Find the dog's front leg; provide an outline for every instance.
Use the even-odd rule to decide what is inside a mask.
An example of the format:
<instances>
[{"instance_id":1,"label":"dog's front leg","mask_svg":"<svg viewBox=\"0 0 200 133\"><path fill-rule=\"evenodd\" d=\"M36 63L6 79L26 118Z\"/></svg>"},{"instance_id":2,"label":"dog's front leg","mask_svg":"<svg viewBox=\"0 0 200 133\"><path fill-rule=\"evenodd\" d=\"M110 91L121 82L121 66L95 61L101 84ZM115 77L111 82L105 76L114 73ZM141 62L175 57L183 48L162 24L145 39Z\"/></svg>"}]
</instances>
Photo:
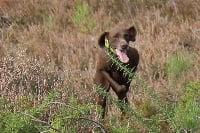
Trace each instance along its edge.
<instances>
[{"instance_id":1,"label":"dog's front leg","mask_svg":"<svg viewBox=\"0 0 200 133\"><path fill-rule=\"evenodd\" d=\"M116 93L120 102L126 103L126 104L128 103L128 99L126 94L128 90L130 84L127 84L127 86L123 85L121 85L114 80L106 71L102 71L102 72L104 76L104 78L106 78L110 83L113 89ZM125 114L125 111L123 106L120 106L121 112L122 110L122 116L123 114L122 118Z\"/></svg>"},{"instance_id":2,"label":"dog's front leg","mask_svg":"<svg viewBox=\"0 0 200 133\"><path fill-rule=\"evenodd\" d=\"M104 71L102 71L102 73L104 77L105 78L109 81L112 87L117 94L122 93L120 92L125 92L126 90L126 86L125 85L121 85L119 84L110 76L108 72Z\"/></svg>"},{"instance_id":3,"label":"dog's front leg","mask_svg":"<svg viewBox=\"0 0 200 133\"><path fill-rule=\"evenodd\" d=\"M94 84L95 84L102 87L106 92L108 92L110 88L110 84L108 80L105 78L101 72L102 71L97 71L94 79ZM103 118L104 118L106 113L106 97L99 94L98 97L97 101L98 105L102 106L102 115L101 113L102 117Z\"/></svg>"}]
</instances>

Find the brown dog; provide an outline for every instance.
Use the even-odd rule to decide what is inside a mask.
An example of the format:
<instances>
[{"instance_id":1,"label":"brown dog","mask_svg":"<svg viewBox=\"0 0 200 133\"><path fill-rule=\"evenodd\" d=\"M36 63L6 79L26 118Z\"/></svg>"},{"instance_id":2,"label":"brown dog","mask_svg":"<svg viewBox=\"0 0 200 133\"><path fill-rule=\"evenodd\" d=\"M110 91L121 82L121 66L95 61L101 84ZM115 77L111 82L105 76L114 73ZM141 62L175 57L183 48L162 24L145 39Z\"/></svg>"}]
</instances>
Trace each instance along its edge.
<instances>
[{"instance_id":1,"label":"brown dog","mask_svg":"<svg viewBox=\"0 0 200 133\"><path fill-rule=\"evenodd\" d=\"M138 63L139 63L139 55L137 50L136 49L129 46L130 41L134 42L135 41L136 33L134 26L131 27L127 29L115 29L114 31L108 32L103 33L100 37L98 41L98 43L101 48L100 52L99 53L99 58L97 64L96 72L94 80L94 84L103 87L107 93L110 89L111 86L112 88L117 95L119 99L119 100L123 101L124 100L128 104L128 100L126 94L129 90L130 82L128 82L128 78L124 76L122 71L118 70L116 66L112 64L112 62L108 59L107 50L109 50L114 53L119 60L123 63L127 65L134 70L134 73L136 71ZM102 117L104 118L105 115L106 99L105 97L99 95L98 100L98 104L102 106L103 110ZM109 47L104 45L108 39L109 45ZM123 109L121 109L122 111L123 113Z\"/></svg>"}]
</instances>

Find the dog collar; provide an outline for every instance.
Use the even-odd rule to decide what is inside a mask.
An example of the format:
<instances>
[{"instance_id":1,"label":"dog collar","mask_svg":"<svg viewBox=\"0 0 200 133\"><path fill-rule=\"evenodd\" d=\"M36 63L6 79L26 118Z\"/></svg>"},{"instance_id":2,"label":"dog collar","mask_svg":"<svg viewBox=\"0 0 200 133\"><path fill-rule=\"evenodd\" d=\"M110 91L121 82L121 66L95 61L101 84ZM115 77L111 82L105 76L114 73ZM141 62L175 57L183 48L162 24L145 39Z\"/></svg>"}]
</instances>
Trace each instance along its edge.
<instances>
[{"instance_id":1,"label":"dog collar","mask_svg":"<svg viewBox=\"0 0 200 133\"><path fill-rule=\"evenodd\" d=\"M111 47L107 38L105 38L105 47L110 51L113 53L114 53L114 51L112 47Z\"/></svg>"}]
</instances>

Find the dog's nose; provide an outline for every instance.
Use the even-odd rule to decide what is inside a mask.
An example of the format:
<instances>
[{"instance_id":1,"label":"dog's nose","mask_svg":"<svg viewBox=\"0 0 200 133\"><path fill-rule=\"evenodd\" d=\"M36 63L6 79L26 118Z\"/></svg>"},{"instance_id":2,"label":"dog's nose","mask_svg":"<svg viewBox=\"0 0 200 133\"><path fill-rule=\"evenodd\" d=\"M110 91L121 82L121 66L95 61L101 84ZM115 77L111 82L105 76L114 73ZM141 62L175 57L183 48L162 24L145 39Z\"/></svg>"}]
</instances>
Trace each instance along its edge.
<instances>
[{"instance_id":1,"label":"dog's nose","mask_svg":"<svg viewBox=\"0 0 200 133\"><path fill-rule=\"evenodd\" d=\"M129 45L125 44L120 47L123 49L127 49L129 47L127 46Z\"/></svg>"}]
</instances>

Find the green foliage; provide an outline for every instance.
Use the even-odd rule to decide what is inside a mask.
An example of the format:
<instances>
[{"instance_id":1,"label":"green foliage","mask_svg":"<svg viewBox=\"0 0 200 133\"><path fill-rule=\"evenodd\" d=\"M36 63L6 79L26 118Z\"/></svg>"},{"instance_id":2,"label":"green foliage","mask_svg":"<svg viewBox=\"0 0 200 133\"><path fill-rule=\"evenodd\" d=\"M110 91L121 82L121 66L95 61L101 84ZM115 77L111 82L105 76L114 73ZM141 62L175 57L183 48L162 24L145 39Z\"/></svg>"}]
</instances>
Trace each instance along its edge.
<instances>
[{"instance_id":1,"label":"green foliage","mask_svg":"<svg viewBox=\"0 0 200 133\"><path fill-rule=\"evenodd\" d=\"M16 101L15 105L12 103L5 102L7 101L3 99L0 100L1 102L0 121L0 132L3 133L16 133L20 132L25 133L32 133L39 132L41 129L37 127L42 127L42 123L38 122L32 120L30 116L36 117L39 117L47 111L49 102L50 102L56 98L56 94L54 93L50 93L48 97L44 100L42 104L38 105L39 106L29 107L30 106L26 105L27 99L27 97L23 97L17 101ZM15 111L13 111L13 106L16 106L16 105L20 105L17 107L19 108L15 107ZM24 115L23 111L26 110L26 113ZM25 115L27 113L31 116ZM25 105L27 106L24 106Z\"/></svg>"},{"instance_id":2,"label":"green foliage","mask_svg":"<svg viewBox=\"0 0 200 133\"><path fill-rule=\"evenodd\" d=\"M156 115L157 111L156 112L156 107L153 106L151 102L150 104L150 100L148 100L144 102L140 107L142 109L140 109L143 116L149 118L154 115Z\"/></svg>"},{"instance_id":3,"label":"green foliage","mask_svg":"<svg viewBox=\"0 0 200 133\"><path fill-rule=\"evenodd\" d=\"M174 114L174 118L173 118L175 122L179 128L179 130L182 130L196 132L200 131L200 103L199 105L200 97L200 83L199 81L197 82L191 83L187 85L185 89L183 91L183 97L178 103L175 109Z\"/></svg>"},{"instance_id":4,"label":"green foliage","mask_svg":"<svg viewBox=\"0 0 200 133\"><path fill-rule=\"evenodd\" d=\"M183 129L189 131L193 131L197 130L200 131L200 125L199 127L200 123L199 117L200 111L200 105L198 103L191 100L189 100L185 103L179 103L175 109L174 119L176 123L179 128L179 129Z\"/></svg>"},{"instance_id":5,"label":"green foliage","mask_svg":"<svg viewBox=\"0 0 200 133\"><path fill-rule=\"evenodd\" d=\"M36 127L36 123L32 122L31 119L26 116L23 115L19 113L6 112L6 113L1 112L0 115L1 122L0 123L0 132L3 133L16 133L20 132L27 133L34 133L38 131Z\"/></svg>"},{"instance_id":6,"label":"green foliage","mask_svg":"<svg viewBox=\"0 0 200 133\"><path fill-rule=\"evenodd\" d=\"M109 59L117 66L119 70L123 71L125 76L127 76L130 80L135 79L137 87L143 89L149 98L144 103L140 105L139 109L133 109L128 105L122 101L117 100L113 98L110 94L106 92L99 86L94 86L94 89L101 95L105 97L113 104L125 110L127 116L126 120L121 120L113 116L108 123L109 129L105 129L102 124L94 120L92 113L98 107L91 103L80 103L77 96L74 92L69 94L68 103L60 102L59 97L63 92L65 90L58 90L50 92L44 99L41 103L34 106L28 106L28 103L35 97L27 97L25 96L20 99L16 101L15 105L2 98L0 101L0 132L4 133L11 132L15 133L20 132L40 132L49 131L50 133L63 132L68 132L87 131L92 128L95 128L95 131L100 132L104 132L107 130L111 132L137 132L139 127L143 127L144 131L155 132L162 132L161 126L165 123L164 129L165 128L171 129L176 132L187 131L199 131L199 120L200 108L199 104L200 98L199 99L200 91L200 82L196 82L188 84L183 91L183 96L181 100L176 103L172 108L167 104L161 100L152 88L147 85L145 81L135 74L132 69L120 62L112 53L108 53ZM45 116L50 112L54 111L53 116ZM180 72L185 70L174 69ZM173 60L169 62L175 62Z\"/></svg>"},{"instance_id":7,"label":"green foliage","mask_svg":"<svg viewBox=\"0 0 200 133\"><path fill-rule=\"evenodd\" d=\"M100 124L89 118L90 116L91 110L92 110L97 107L95 105L91 103L83 104L78 104L77 98L73 93L71 96L69 100L69 104L66 104L61 102L57 102L56 100L62 91L58 91L56 92L52 92L44 99L42 103L26 110L24 114L23 110L19 107L16 111L10 111L8 108L6 111L3 107L7 106L11 106L6 101L2 99L0 103L1 107L0 114L0 132L3 133L11 133L9 132L16 133L21 132L25 133L29 133L42 132L47 131L51 133L64 132L62 133L69 132L74 132L74 133L80 130L86 130L86 131L91 127L96 127L94 126L101 127L103 130L103 125ZM49 110L55 111L55 108L57 108L56 112L54 112L54 115L48 118L49 120L47 121L41 119L47 119L45 115L49 114ZM19 100L21 104L23 100Z\"/></svg>"},{"instance_id":8,"label":"green foliage","mask_svg":"<svg viewBox=\"0 0 200 133\"><path fill-rule=\"evenodd\" d=\"M200 94L200 81L195 82L189 83L183 91L184 98L182 99L185 101L189 100L200 101L200 96L199 98Z\"/></svg>"},{"instance_id":9,"label":"green foliage","mask_svg":"<svg viewBox=\"0 0 200 133\"><path fill-rule=\"evenodd\" d=\"M168 60L165 68L165 72L168 77L179 77L182 73L183 72L189 69L190 61L189 63L188 57L187 59L184 55L180 55L174 54L175 55L171 55Z\"/></svg>"},{"instance_id":10,"label":"green foliage","mask_svg":"<svg viewBox=\"0 0 200 133\"><path fill-rule=\"evenodd\" d=\"M72 20L73 24L79 28L81 32L88 33L94 32L93 31L93 29L95 25L95 22L93 17L91 13L91 9L89 5L87 4L81 3L83 4L79 4L76 6L76 10L73 16L72 15Z\"/></svg>"},{"instance_id":11,"label":"green foliage","mask_svg":"<svg viewBox=\"0 0 200 133\"><path fill-rule=\"evenodd\" d=\"M52 120L52 125L63 132L74 132L78 131L78 130L81 126L84 129L88 129L86 128L92 125L92 123L91 122L83 118L87 118L91 109L93 109L95 105L91 104L92 103L84 104L79 104L77 103L77 99L73 93L70 98L69 104L62 104L62 106L59 110L59 112L55 118L53 119Z\"/></svg>"},{"instance_id":12,"label":"green foliage","mask_svg":"<svg viewBox=\"0 0 200 133\"><path fill-rule=\"evenodd\" d=\"M109 123L110 128L111 126L110 132L115 133L136 133L136 130L134 126L129 124L132 122L132 121L128 119L124 120L120 120L122 121L119 123L119 119L115 116L113 116L109 119L111 119Z\"/></svg>"},{"instance_id":13,"label":"green foliage","mask_svg":"<svg viewBox=\"0 0 200 133\"><path fill-rule=\"evenodd\" d=\"M135 120L133 121L135 122L143 127L147 128L150 132L158 132L158 131L157 127L153 127L153 125L147 121L145 121L145 120L140 113L137 112L130 107L125 103L122 101L117 100L113 98L112 97L112 96L101 87L96 85L94 85L93 88L101 95L105 97L112 103L116 105L120 108L124 108L122 109L125 110L126 114L129 115L131 121ZM118 127L113 127L113 129L114 129ZM114 124L113 126L115 126Z\"/></svg>"}]
</instances>

